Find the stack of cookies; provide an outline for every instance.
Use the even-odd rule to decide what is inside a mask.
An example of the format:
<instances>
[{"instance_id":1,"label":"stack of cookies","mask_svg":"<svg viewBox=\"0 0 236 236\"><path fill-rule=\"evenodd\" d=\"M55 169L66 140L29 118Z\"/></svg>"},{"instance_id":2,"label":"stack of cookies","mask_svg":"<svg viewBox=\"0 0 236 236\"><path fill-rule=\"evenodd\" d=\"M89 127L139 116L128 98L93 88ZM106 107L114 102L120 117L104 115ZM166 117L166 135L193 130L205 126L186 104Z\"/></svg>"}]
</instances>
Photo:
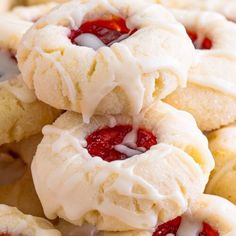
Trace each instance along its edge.
<instances>
[{"instance_id":1,"label":"stack of cookies","mask_svg":"<svg viewBox=\"0 0 236 236\"><path fill-rule=\"evenodd\" d=\"M236 189L233 184L236 177L236 125L236 26L232 11L236 12L233 1L193 1L115 0L30 1L16 1L3 6L0 18L0 57L0 165L0 232L0 236L137 236L236 236Z\"/></svg>"}]
</instances>

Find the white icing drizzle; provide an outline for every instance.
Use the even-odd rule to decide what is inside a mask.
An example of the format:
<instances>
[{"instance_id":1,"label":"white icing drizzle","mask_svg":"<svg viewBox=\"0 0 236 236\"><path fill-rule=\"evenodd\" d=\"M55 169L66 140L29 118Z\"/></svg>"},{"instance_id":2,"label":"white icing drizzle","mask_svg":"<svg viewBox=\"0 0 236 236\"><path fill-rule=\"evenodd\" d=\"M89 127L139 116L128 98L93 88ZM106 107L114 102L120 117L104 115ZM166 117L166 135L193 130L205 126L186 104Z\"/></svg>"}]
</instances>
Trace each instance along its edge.
<instances>
[{"instance_id":1,"label":"white icing drizzle","mask_svg":"<svg viewBox=\"0 0 236 236\"><path fill-rule=\"evenodd\" d=\"M44 46L38 41L33 40L37 35L41 29L36 26L32 28L32 33L33 47L28 39L24 41L21 48L27 48L31 51L37 51L43 59L48 60L55 65L50 70L58 71L58 78L66 88L62 91L58 87L59 93L63 92L64 97L69 100L68 110L78 111L82 113L84 121L88 123L102 99L110 93L116 88L120 88L125 94L130 108L128 112L134 116L140 112L142 108L150 104L159 95L163 96L164 89L164 96L170 93L178 86L186 86L187 72L192 60L193 50L192 44L188 41L184 30L166 10L158 5L143 1L138 2L133 11L127 10L132 7L132 3L112 2L106 0L92 1L80 3L72 0L71 4L61 6L55 11L48 15L45 21L41 20L50 28L59 26L56 32L65 43L64 51L71 50L75 47L68 38L71 29L77 29L82 23L94 18L109 14L119 16L125 18L128 26L131 30L136 28L139 30L126 40L123 40L129 35L123 35L115 41L119 43L111 42L111 47L99 47L101 42L93 36L86 34L78 37L79 43L86 46L88 38L92 47L97 49L96 53L90 48L82 48L84 54L89 55L88 60L78 64L78 69L84 70L84 64L89 63L91 67L85 69L92 73L81 73L81 76L77 76L65 67L65 65L55 58L56 53L61 53L57 46L54 50L52 45L51 49L54 53L43 52ZM173 50L169 51L167 44L173 45L180 44L184 49L185 57L181 57ZM145 31L152 44L153 50L140 46L140 42L144 38ZM160 79L167 81L171 81L174 83L165 83L164 88L159 90L155 95L155 80ZM158 30L148 31L149 27L155 24L157 24L165 37L158 37ZM64 20L69 23L69 29L60 25L62 14ZM57 103L45 96L46 103ZM80 48L75 49L75 55L80 53ZM39 95L41 88L34 87ZM33 79L40 79L36 72ZM33 74L24 77L28 80ZM136 21L137 17L140 19L138 23ZM157 40L157 46L153 43ZM23 71L23 63L20 62ZM162 20L168 18L167 22ZM152 17L147 14L149 11Z\"/></svg>"},{"instance_id":2,"label":"white icing drizzle","mask_svg":"<svg viewBox=\"0 0 236 236\"><path fill-rule=\"evenodd\" d=\"M136 127L133 127L131 131L125 136L121 144L115 145L114 149L124 154L128 157L135 156L133 155L138 155L144 152L145 150L145 148L141 148L137 147L136 143L137 141L137 131L138 131Z\"/></svg>"},{"instance_id":3,"label":"white icing drizzle","mask_svg":"<svg viewBox=\"0 0 236 236\"><path fill-rule=\"evenodd\" d=\"M143 85L142 78L140 71L140 68L136 62L136 60L130 51L127 46L119 44L117 48L117 44L113 44L111 48L107 47L101 47L97 52L103 57L109 59L106 62L108 65L110 73L111 71L109 84L106 78L103 79L106 81L102 81L101 80L99 84L96 76L91 76L91 79L83 81L80 85L81 93L86 95L82 99L81 103L81 107L84 121L88 123L90 118L94 112L96 108L102 99L116 87L120 87L126 93L127 97L131 104L133 104L131 114L137 115L140 111L143 105L144 95L145 89ZM124 70L123 66L125 63L128 69L129 70ZM89 93L92 96L87 96Z\"/></svg>"},{"instance_id":4,"label":"white icing drizzle","mask_svg":"<svg viewBox=\"0 0 236 236\"><path fill-rule=\"evenodd\" d=\"M133 155L138 155L142 153L141 151L130 148L128 146L121 144L117 145L114 147L115 150L126 155L128 157L135 156Z\"/></svg>"},{"instance_id":5,"label":"white icing drizzle","mask_svg":"<svg viewBox=\"0 0 236 236\"><path fill-rule=\"evenodd\" d=\"M73 135L74 130L65 130L50 126L46 126L43 130L44 135L58 135L57 141L52 144L40 144L46 146L48 145L53 152L66 159L62 166L57 166L55 171L51 172L47 177L47 184L48 188L57 188L59 182L64 196L57 194L57 195L62 202L67 204L67 208L65 209L72 219L73 217L80 218L92 209L95 209L104 214L115 217L123 222L129 222L129 225L140 229L149 227L153 227L156 223L156 214L152 211L140 214L132 210L121 207L105 197L102 202L98 201L97 195L100 187L111 175L116 173L117 177L113 184L105 191L108 192L116 192L121 195L142 200L146 200L158 203L161 209L161 201L165 202L169 199L176 201L184 208L186 208L186 202L184 197L178 189L167 195L163 195L151 184L140 176L134 173L135 164L124 166L125 161L116 161L108 163L97 157L92 158L84 147L84 138ZM76 196L77 206L68 206L74 202L72 201L68 202L67 195L69 192L74 191L73 188L74 184L78 182L86 184L87 180L84 178L98 168L99 170L94 178L84 190L86 191L86 197L82 198L78 196L85 196L82 190L75 192L73 198ZM159 144L157 154L161 158L163 158L174 150L171 145ZM82 162L83 167L80 171L73 174L66 172L73 162L73 167ZM70 152L66 154L62 150L70 145L72 145L76 153L73 157ZM133 186L137 185L146 190L142 193L137 193L133 192ZM54 204L45 208L50 211L55 206ZM60 182L62 177L64 179L63 184ZM31 168L35 168L36 161ZM36 185L38 180L34 178ZM70 174L66 178L66 173ZM78 163L75 159L80 160Z\"/></svg>"},{"instance_id":6,"label":"white icing drizzle","mask_svg":"<svg viewBox=\"0 0 236 236\"><path fill-rule=\"evenodd\" d=\"M104 46L106 46L96 35L88 33L85 33L80 35L74 40L78 45L82 46L89 47L90 47L94 49L95 50L96 50L101 47Z\"/></svg>"},{"instance_id":7,"label":"white icing drizzle","mask_svg":"<svg viewBox=\"0 0 236 236\"><path fill-rule=\"evenodd\" d=\"M66 71L64 67L62 66L61 66L60 62L57 61L48 54L42 51L39 47L35 47L34 50L38 52L41 55L49 60L55 67L61 75L63 78L63 79L65 82L68 89L68 94L63 95L66 96L68 96L69 100L73 102L73 103L76 102L76 91L72 81L69 75Z\"/></svg>"},{"instance_id":8,"label":"white icing drizzle","mask_svg":"<svg viewBox=\"0 0 236 236\"><path fill-rule=\"evenodd\" d=\"M5 81L9 79L14 75L19 74L19 72L16 61L13 60L15 59L12 59L9 53L5 51L1 50L0 51L0 82L1 82Z\"/></svg>"},{"instance_id":9,"label":"white icing drizzle","mask_svg":"<svg viewBox=\"0 0 236 236\"><path fill-rule=\"evenodd\" d=\"M183 215L182 218L181 223L177 232L176 236L199 236L199 234L202 230L202 222L198 220L194 219L192 219L190 215Z\"/></svg>"},{"instance_id":10,"label":"white icing drizzle","mask_svg":"<svg viewBox=\"0 0 236 236\"><path fill-rule=\"evenodd\" d=\"M130 146L131 147L136 148L137 136L137 127L133 127L131 131L125 136L122 143Z\"/></svg>"},{"instance_id":11,"label":"white icing drizzle","mask_svg":"<svg viewBox=\"0 0 236 236\"><path fill-rule=\"evenodd\" d=\"M119 37L119 38L114 40L107 45L102 42L96 35L89 33L84 33L75 38L75 40L74 40L78 45L93 48L94 50L98 50L101 47L106 46L110 46L114 43L119 42L129 37L129 34L124 34Z\"/></svg>"}]
</instances>

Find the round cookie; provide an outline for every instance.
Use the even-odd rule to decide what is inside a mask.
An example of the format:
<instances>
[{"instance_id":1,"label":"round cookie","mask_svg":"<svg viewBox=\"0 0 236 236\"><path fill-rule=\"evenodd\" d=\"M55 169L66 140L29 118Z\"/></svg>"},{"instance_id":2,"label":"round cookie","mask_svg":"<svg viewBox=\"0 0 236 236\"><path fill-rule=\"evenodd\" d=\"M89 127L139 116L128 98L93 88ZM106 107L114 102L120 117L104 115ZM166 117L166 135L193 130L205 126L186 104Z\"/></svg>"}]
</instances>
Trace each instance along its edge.
<instances>
[{"instance_id":1,"label":"round cookie","mask_svg":"<svg viewBox=\"0 0 236 236\"><path fill-rule=\"evenodd\" d=\"M180 217L175 218L175 219L158 226L156 229L148 231L139 231L117 232L102 232L97 235L102 236L193 236L232 236L236 234L236 206L231 203L225 199L216 196L203 194L194 202L190 206L186 213L185 213Z\"/></svg>"},{"instance_id":2,"label":"round cookie","mask_svg":"<svg viewBox=\"0 0 236 236\"><path fill-rule=\"evenodd\" d=\"M139 113L141 109L148 106L157 98L163 98L178 87L186 85L187 73L193 59L194 50L190 40L181 24L179 24L169 12L161 6L144 0L137 0L134 5L132 0L123 1L115 0L84 1L80 0L63 4L38 21L24 36L17 53L19 67L28 86L35 89L36 94L39 99L57 108L79 112L83 114L84 121L88 122L92 114L118 114L122 113L135 115Z\"/></svg>"},{"instance_id":3,"label":"round cookie","mask_svg":"<svg viewBox=\"0 0 236 236\"><path fill-rule=\"evenodd\" d=\"M0 204L0 235L3 236L16 236L20 235L41 236L61 236L60 232L53 228L53 227L49 222L42 218L34 217L30 215L25 215L21 212L15 208Z\"/></svg>"},{"instance_id":4,"label":"round cookie","mask_svg":"<svg viewBox=\"0 0 236 236\"><path fill-rule=\"evenodd\" d=\"M236 189L235 185L236 175L236 143L236 125L234 124L227 127L211 132L208 136L209 142L209 146L215 159L216 163L216 167L212 172L208 183L206 188L206 192L224 197L236 204Z\"/></svg>"},{"instance_id":5,"label":"round cookie","mask_svg":"<svg viewBox=\"0 0 236 236\"><path fill-rule=\"evenodd\" d=\"M5 204L16 207L21 211L27 214L38 216L44 216L42 207L35 190L30 169L30 164L38 144L42 138L42 135L38 135L25 140L18 143L4 145L0 147L0 200L1 204Z\"/></svg>"},{"instance_id":6,"label":"round cookie","mask_svg":"<svg viewBox=\"0 0 236 236\"><path fill-rule=\"evenodd\" d=\"M129 116L122 115L110 116L93 116L89 124L83 123L82 115L68 111L58 118L54 124L44 127L43 131L44 137L38 148L32 163L32 173L35 186L46 216L51 219L58 216L76 225L87 223L93 224L100 230L117 230L146 229L154 227L158 223L165 222L181 214L187 209L189 200L198 196L204 189L210 172L214 165L213 159L209 150L207 140L197 127L193 117L189 114L178 110L164 103L159 102L144 111L134 120Z\"/></svg>"},{"instance_id":7,"label":"round cookie","mask_svg":"<svg viewBox=\"0 0 236 236\"><path fill-rule=\"evenodd\" d=\"M222 14L230 20L235 21L236 21L236 4L235 0L196 0L198 1L192 0L156 0L156 2L160 3L165 6L173 8L178 8L192 10L216 11Z\"/></svg>"},{"instance_id":8,"label":"round cookie","mask_svg":"<svg viewBox=\"0 0 236 236\"><path fill-rule=\"evenodd\" d=\"M236 58L235 54L236 48L235 40L236 34L236 24L226 20L224 17L216 13L195 11L174 10L173 13L178 21L180 21L185 27L196 48L196 59L189 71L187 88L179 88L166 98L164 101L179 109L190 112L195 118L200 129L206 131L215 129L233 122L236 118Z\"/></svg>"},{"instance_id":9,"label":"round cookie","mask_svg":"<svg viewBox=\"0 0 236 236\"><path fill-rule=\"evenodd\" d=\"M20 39L27 29L32 25L31 23L6 17L0 16L0 28L2 32L0 36L0 110L0 144L9 143L15 141L19 141L32 135L36 134L41 131L42 127L47 124L52 123L54 120L61 112L37 100L33 91L29 90L23 81L17 66L17 63L14 57L15 52Z\"/></svg>"}]
</instances>

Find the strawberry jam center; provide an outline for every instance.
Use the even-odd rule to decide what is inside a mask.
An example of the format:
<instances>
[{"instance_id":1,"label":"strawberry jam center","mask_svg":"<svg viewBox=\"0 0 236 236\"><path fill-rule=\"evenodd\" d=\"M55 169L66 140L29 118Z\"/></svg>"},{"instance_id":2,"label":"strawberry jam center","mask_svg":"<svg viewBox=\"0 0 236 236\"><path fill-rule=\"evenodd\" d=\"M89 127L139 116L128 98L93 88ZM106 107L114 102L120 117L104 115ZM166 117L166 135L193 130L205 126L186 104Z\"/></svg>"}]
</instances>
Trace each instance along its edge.
<instances>
[{"instance_id":1,"label":"strawberry jam center","mask_svg":"<svg viewBox=\"0 0 236 236\"><path fill-rule=\"evenodd\" d=\"M10 234L6 233L0 233L0 236L12 236Z\"/></svg>"},{"instance_id":2,"label":"strawberry jam center","mask_svg":"<svg viewBox=\"0 0 236 236\"><path fill-rule=\"evenodd\" d=\"M176 218L161 225L159 225L155 232L154 231L153 236L164 236L171 235L176 236L179 228L181 224L182 219L180 216ZM199 234L199 236L219 236L219 235L218 231L214 229L208 224L204 222L202 224L202 230Z\"/></svg>"},{"instance_id":3,"label":"strawberry jam center","mask_svg":"<svg viewBox=\"0 0 236 236\"><path fill-rule=\"evenodd\" d=\"M145 129L141 128L137 129L138 130L133 129L131 125L117 125L111 128L110 127L106 127L95 131L89 135L88 135L86 139L87 143L87 149L91 156L99 156L104 160L109 162L117 160L122 160L127 158L133 155L140 154L145 151L150 149L153 145L157 144L157 138L149 131Z\"/></svg>"},{"instance_id":4,"label":"strawberry jam center","mask_svg":"<svg viewBox=\"0 0 236 236\"><path fill-rule=\"evenodd\" d=\"M126 22L124 19L117 17L113 17L112 19L108 20L104 19L100 19L86 22L81 25L79 29L75 30L71 30L69 37L72 43L77 45L84 46L89 46L90 43L92 48L94 48L93 44L97 44L96 45L95 49L99 48L99 46L109 46L114 43L122 40L128 37L136 31L137 30L131 30L126 26Z\"/></svg>"},{"instance_id":5,"label":"strawberry jam center","mask_svg":"<svg viewBox=\"0 0 236 236\"><path fill-rule=\"evenodd\" d=\"M208 50L212 48L212 41L207 37L205 37L200 43L198 40L198 36L195 32L189 31L187 31L188 34L194 45L196 49L204 49Z\"/></svg>"}]
</instances>

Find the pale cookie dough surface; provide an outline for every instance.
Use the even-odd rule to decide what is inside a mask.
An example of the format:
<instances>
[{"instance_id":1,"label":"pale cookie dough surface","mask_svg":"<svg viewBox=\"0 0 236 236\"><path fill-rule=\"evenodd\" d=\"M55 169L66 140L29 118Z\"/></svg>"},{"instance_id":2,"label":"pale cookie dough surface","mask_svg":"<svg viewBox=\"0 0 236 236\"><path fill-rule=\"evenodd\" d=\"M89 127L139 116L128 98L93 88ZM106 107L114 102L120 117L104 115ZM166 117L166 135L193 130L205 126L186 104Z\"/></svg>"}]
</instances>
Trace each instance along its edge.
<instances>
[{"instance_id":1,"label":"pale cookie dough surface","mask_svg":"<svg viewBox=\"0 0 236 236\"><path fill-rule=\"evenodd\" d=\"M18 4L22 3L22 1L20 0L1 0L0 3L0 13L9 11L12 7Z\"/></svg>"},{"instance_id":2,"label":"pale cookie dough surface","mask_svg":"<svg viewBox=\"0 0 236 236\"><path fill-rule=\"evenodd\" d=\"M235 187L236 176L236 125L234 124L229 126L210 133L208 136L209 142L209 146L211 150L216 162L216 166L211 175L210 179L206 188L206 192L209 193L222 196L222 197L226 198L236 204L236 185Z\"/></svg>"},{"instance_id":3,"label":"pale cookie dough surface","mask_svg":"<svg viewBox=\"0 0 236 236\"><path fill-rule=\"evenodd\" d=\"M6 205L0 205L0 234L3 233L7 233L13 236L23 235L24 236L61 236L61 233L55 229L53 227L49 222L42 218L34 217L30 215L25 215L14 207L10 207Z\"/></svg>"},{"instance_id":4,"label":"pale cookie dough surface","mask_svg":"<svg viewBox=\"0 0 236 236\"><path fill-rule=\"evenodd\" d=\"M195 42L196 47L197 46L201 45L205 38L209 38L212 42L212 49L197 49L196 54L195 61L189 71L187 88L180 88L175 91L164 100L179 109L185 110L191 113L196 120L201 130L212 130L233 122L236 118L236 53L236 46L235 42L236 32L236 24L226 20L224 17L216 13L194 11L174 10L173 13L176 17L185 27L187 31L196 33L199 37Z\"/></svg>"},{"instance_id":5,"label":"pale cookie dough surface","mask_svg":"<svg viewBox=\"0 0 236 236\"><path fill-rule=\"evenodd\" d=\"M44 216L42 207L35 190L31 174L30 167L32 158L36 151L37 146L42 138L42 134L38 134L22 141L18 143L13 143L0 146L0 203L16 207L20 210L26 214L30 214L36 216Z\"/></svg>"},{"instance_id":6,"label":"pale cookie dough surface","mask_svg":"<svg viewBox=\"0 0 236 236\"><path fill-rule=\"evenodd\" d=\"M201 222L205 222L218 231L220 236L234 236L236 233L236 206L231 203L225 199L216 196L204 194L199 197L196 201L192 203L186 213L182 214L182 220L179 228L177 232L177 236L194 236L199 235L198 232L201 232L202 226ZM149 231L139 231L117 232L101 232L97 235L102 236L152 236L153 234L151 230ZM170 234L170 236L174 236L174 234Z\"/></svg>"},{"instance_id":7,"label":"pale cookie dough surface","mask_svg":"<svg viewBox=\"0 0 236 236\"><path fill-rule=\"evenodd\" d=\"M214 11L218 12L222 14L230 20L235 21L236 21L236 4L235 0L196 0L198 1L192 0L156 0L156 2L160 3L165 6L173 8L178 8L192 10L201 10Z\"/></svg>"},{"instance_id":8,"label":"pale cookie dough surface","mask_svg":"<svg viewBox=\"0 0 236 236\"><path fill-rule=\"evenodd\" d=\"M37 5L35 6L21 6L15 7L12 11L8 13L8 16L15 17L22 20L34 22L41 18L43 16L48 13L54 8L57 6L58 6L58 4L54 2L49 2L49 3Z\"/></svg>"},{"instance_id":9,"label":"pale cookie dough surface","mask_svg":"<svg viewBox=\"0 0 236 236\"><path fill-rule=\"evenodd\" d=\"M61 112L37 100L34 92L27 87L23 81L17 66L17 62L13 57L20 39L26 30L32 24L27 22L10 18L1 16L0 19L0 28L2 33L0 35L0 115L0 144L8 143L21 140L37 133L41 131L42 127L47 124L53 122L60 113Z\"/></svg>"},{"instance_id":10,"label":"pale cookie dough surface","mask_svg":"<svg viewBox=\"0 0 236 236\"><path fill-rule=\"evenodd\" d=\"M213 159L208 149L207 140L200 131L191 115L177 110L166 104L159 102L141 114L135 125L151 131L158 139L158 144L153 146L150 150L122 161L105 162L99 157L91 157L86 148L86 137L92 132L103 127L113 127L119 124L133 124L131 117L122 115L112 116L93 116L90 124L83 123L82 116L72 112L68 112L59 117L53 125L44 127L43 131L44 137L38 148L32 164L32 170L35 187L43 206L46 216L50 218L60 217L74 224L80 225L87 222L96 225L97 229L110 230L148 229L153 227L158 223L169 220L184 212L187 208L189 200L193 199L202 192L208 179L209 174L214 165Z\"/></svg>"},{"instance_id":11,"label":"pale cookie dough surface","mask_svg":"<svg viewBox=\"0 0 236 236\"><path fill-rule=\"evenodd\" d=\"M17 49L19 43L21 39L24 34L32 25L32 23L23 20L15 19L10 16L4 15L6 14L1 14L0 17L0 32L1 30L0 39L0 47L1 51L3 49L8 50L11 52L15 53Z\"/></svg>"},{"instance_id":12,"label":"pale cookie dough surface","mask_svg":"<svg viewBox=\"0 0 236 236\"><path fill-rule=\"evenodd\" d=\"M35 89L36 94L39 99L55 107L83 113L84 121L88 122L93 113L102 114L118 114L122 113L137 114L142 108L147 106L155 99L164 97L178 87L186 84L187 73L193 59L193 46L182 25L178 23L170 13L161 6L144 0L137 0L134 5L132 0L123 1L113 0L84 1L80 0L63 4L48 15L40 19L24 36L19 47L17 55L19 67L28 86ZM69 38L71 30L76 30L84 22L105 17L111 19L111 14L126 19L127 26L131 29L139 29L133 34L124 40L113 44L109 47L103 46L95 51L92 47L74 45Z\"/></svg>"},{"instance_id":13,"label":"pale cookie dough surface","mask_svg":"<svg viewBox=\"0 0 236 236\"><path fill-rule=\"evenodd\" d=\"M8 143L21 140L30 136L36 134L41 131L42 127L47 124L52 123L61 112L39 101L34 97L33 101L31 96L26 96L32 94L21 79L15 77L15 79L7 81L0 83L0 134L1 132L0 140L0 144Z\"/></svg>"},{"instance_id":14,"label":"pale cookie dough surface","mask_svg":"<svg viewBox=\"0 0 236 236\"><path fill-rule=\"evenodd\" d=\"M32 5L46 3L52 2L63 3L69 1L67 0L25 0L24 4L25 3L27 5Z\"/></svg>"}]
</instances>

